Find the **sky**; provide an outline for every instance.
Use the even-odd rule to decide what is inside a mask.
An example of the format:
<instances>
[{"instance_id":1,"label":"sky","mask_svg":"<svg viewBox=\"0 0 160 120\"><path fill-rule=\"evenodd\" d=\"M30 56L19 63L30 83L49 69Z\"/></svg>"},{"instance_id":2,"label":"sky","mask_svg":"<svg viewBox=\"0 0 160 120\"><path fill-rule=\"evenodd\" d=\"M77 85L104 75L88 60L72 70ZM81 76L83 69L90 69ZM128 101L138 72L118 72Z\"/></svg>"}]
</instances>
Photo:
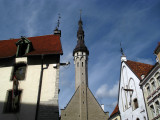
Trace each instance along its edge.
<instances>
[{"instance_id":1,"label":"sky","mask_svg":"<svg viewBox=\"0 0 160 120\"><path fill-rule=\"evenodd\" d=\"M82 16L83 26L85 33L85 43L89 50L88 71L89 88L97 99L100 104L104 104L105 110L111 114L117 102L118 96L118 89L120 77L121 58L120 47L120 42L121 42L124 52L128 60L131 60L151 64L156 64L155 56L153 53L160 39L160 0L0 0L0 40L6 40L12 38L20 38L20 36L26 36L26 37L47 35L52 34L57 25L58 16L59 12L61 16L59 29L62 31L61 40L63 50L63 54L61 57L61 62L65 62L70 61L71 65L60 68L60 76L59 85L60 89L59 100L59 109L63 109L68 103L75 91L75 72L72 53L77 41L76 34L77 36L78 23L80 16L80 9L82 9Z\"/></svg>"}]
</instances>

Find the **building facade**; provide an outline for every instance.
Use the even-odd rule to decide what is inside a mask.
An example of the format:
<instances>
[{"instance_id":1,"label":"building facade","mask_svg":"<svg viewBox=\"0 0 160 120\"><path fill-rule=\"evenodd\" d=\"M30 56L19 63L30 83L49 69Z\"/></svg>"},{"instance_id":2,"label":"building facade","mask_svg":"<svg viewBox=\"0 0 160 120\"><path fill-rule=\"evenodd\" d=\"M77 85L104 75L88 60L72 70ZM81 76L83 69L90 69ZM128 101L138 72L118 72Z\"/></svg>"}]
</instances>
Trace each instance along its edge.
<instances>
[{"instance_id":1,"label":"building facade","mask_svg":"<svg viewBox=\"0 0 160 120\"><path fill-rule=\"evenodd\" d=\"M1 75L0 82L1 82L0 87L0 119L3 120L58 120L59 118L58 102L59 78L59 73L60 57L63 53L60 40L60 35L56 34L57 35L49 35L33 37L29 37L27 38L22 36L20 39L16 39L4 40L0 41L0 77Z\"/></svg>"},{"instance_id":2,"label":"building facade","mask_svg":"<svg viewBox=\"0 0 160 120\"><path fill-rule=\"evenodd\" d=\"M108 113L105 113L92 93L88 87L88 60L89 52L85 44L84 37L84 32L82 26L82 21L80 17L79 24L79 28L77 32L77 44L73 52L75 68L75 92L71 99L65 108L61 110L61 119L64 120L107 120L108 118Z\"/></svg>"},{"instance_id":3,"label":"building facade","mask_svg":"<svg viewBox=\"0 0 160 120\"><path fill-rule=\"evenodd\" d=\"M125 55L122 55L121 60L121 73L119 85L119 90L118 103L120 114L122 120L148 120L145 104L142 90L139 85L139 84L141 80L141 76L145 75L151 70L153 66L146 64L141 63L128 60L127 60Z\"/></svg>"},{"instance_id":4,"label":"building facade","mask_svg":"<svg viewBox=\"0 0 160 120\"><path fill-rule=\"evenodd\" d=\"M159 49L160 51L160 45L158 45L155 51L155 53L157 56L157 62L153 67L151 71L147 74L141 82L140 84L143 90L144 96L145 101L148 114L149 120L160 120L160 63L159 65L160 61L159 62L160 58L160 54Z\"/></svg>"}]
</instances>

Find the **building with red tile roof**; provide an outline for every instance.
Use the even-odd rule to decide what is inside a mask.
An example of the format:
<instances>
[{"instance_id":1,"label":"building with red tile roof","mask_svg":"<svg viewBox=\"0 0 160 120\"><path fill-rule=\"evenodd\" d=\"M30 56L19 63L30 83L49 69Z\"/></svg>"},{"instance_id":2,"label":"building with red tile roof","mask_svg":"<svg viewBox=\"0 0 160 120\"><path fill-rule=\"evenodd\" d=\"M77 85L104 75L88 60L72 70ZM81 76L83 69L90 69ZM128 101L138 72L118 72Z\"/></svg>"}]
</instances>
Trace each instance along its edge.
<instances>
[{"instance_id":1,"label":"building with red tile roof","mask_svg":"<svg viewBox=\"0 0 160 120\"><path fill-rule=\"evenodd\" d=\"M12 120L16 119L31 120L39 120L37 119L46 120L59 120L58 98L59 88L59 75L60 61L60 57L63 53L60 38L60 31L57 29L55 29L56 34L40 36L32 37L26 37L22 36L22 37L18 39L2 40L0 42L0 77L1 75L0 82L1 82L0 87L0 111L4 111L0 113L0 120Z\"/></svg>"},{"instance_id":2,"label":"building with red tile roof","mask_svg":"<svg viewBox=\"0 0 160 120\"><path fill-rule=\"evenodd\" d=\"M128 61L125 55L122 55L121 60L121 73L119 85L119 90L118 103L120 114L122 120L127 120L136 119L134 120L143 119L147 119L147 113L144 99L143 94L143 92L139 85L140 83L149 72L150 71L152 70L153 66L151 65L142 63L129 60Z\"/></svg>"}]
</instances>

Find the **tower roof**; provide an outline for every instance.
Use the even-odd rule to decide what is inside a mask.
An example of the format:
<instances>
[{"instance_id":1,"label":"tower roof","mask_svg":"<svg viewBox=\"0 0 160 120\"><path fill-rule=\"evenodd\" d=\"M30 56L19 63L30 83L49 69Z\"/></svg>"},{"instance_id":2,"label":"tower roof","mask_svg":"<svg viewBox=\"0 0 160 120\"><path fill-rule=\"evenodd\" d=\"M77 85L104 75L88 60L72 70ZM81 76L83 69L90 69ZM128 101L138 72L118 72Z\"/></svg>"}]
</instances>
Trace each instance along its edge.
<instances>
[{"instance_id":1,"label":"tower roof","mask_svg":"<svg viewBox=\"0 0 160 120\"><path fill-rule=\"evenodd\" d=\"M81 16L80 19L78 23L79 27L77 33L77 37L78 41L77 39L77 44L74 50L73 51L73 56L75 52L86 52L88 56L89 54L89 52L85 44L84 38L84 34L83 25L82 27L83 23L81 19Z\"/></svg>"}]
</instances>

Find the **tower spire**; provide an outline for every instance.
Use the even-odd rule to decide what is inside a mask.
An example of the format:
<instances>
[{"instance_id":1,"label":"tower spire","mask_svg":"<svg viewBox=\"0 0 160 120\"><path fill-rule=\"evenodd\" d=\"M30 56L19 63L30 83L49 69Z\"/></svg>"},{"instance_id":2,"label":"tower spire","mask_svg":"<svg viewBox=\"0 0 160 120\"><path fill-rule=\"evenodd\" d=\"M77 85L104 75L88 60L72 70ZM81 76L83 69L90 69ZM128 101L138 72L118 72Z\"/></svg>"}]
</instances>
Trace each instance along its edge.
<instances>
[{"instance_id":1,"label":"tower spire","mask_svg":"<svg viewBox=\"0 0 160 120\"><path fill-rule=\"evenodd\" d=\"M83 23L81 17L81 9L80 11L80 18L78 24L79 25L77 33L77 44L73 52L73 57L75 53L78 52L86 52L87 55L89 55L89 52L86 46L85 47L84 34L83 25L82 27Z\"/></svg>"}]
</instances>

